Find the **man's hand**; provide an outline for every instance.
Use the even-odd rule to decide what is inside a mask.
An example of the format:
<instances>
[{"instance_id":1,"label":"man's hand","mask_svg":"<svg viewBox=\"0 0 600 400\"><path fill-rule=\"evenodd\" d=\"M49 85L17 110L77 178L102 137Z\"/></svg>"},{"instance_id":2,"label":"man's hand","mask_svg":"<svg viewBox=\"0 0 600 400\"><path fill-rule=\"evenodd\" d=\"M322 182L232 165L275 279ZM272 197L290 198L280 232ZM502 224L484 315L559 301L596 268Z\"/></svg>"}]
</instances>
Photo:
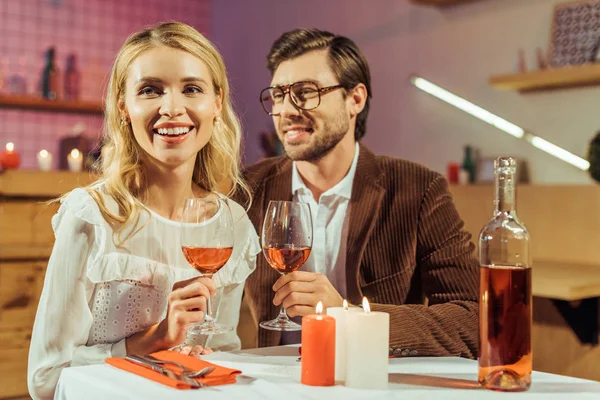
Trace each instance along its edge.
<instances>
[{"instance_id":1,"label":"man's hand","mask_svg":"<svg viewBox=\"0 0 600 400\"><path fill-rule=\"evenodd\" d=\"M289 317L302 316L314 313L316 305L320 300L323 304L324 308L342 306L343 299L324 274L301 271L296 271L278 278L272 289L276 292L273 301L274 305L282 305L286 310Z\"/></svg>"},{"instance_id":2,"label":"man's hand","mask_svg":"<svg viewBox=\"0 0 600 400\"><path fill-rule=\"evenodd\" d=\"M183 346L178 346L171 349L172 350L176 352L178 352L185 355L191 355L197 357L201 355L206 355L211 354L213 353L212 349L198 345L193 346L185 345Z\"/></svg>"}]
</instances>

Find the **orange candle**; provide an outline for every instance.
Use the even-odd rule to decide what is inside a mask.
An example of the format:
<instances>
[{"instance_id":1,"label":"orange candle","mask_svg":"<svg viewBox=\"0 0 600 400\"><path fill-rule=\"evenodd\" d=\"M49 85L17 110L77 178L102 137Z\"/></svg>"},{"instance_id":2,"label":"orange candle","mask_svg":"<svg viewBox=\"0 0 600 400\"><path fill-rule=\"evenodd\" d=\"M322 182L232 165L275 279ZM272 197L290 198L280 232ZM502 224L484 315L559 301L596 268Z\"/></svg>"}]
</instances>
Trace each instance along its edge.
<instances>
[{"instance_id":1,"label":"orange candle","mask_svg":"<svg viewBox=\"0 0 600 400\"><path fill-rule=\"evenodd\" d=\"M313 386L331 386L335 384L335 319L330 316L322 314L323 310L322 302L318 302L316 309L316 315L307 315L302 318L302 364L301 383Z\"/></svg>"},{"instance_id":2,"label":"orange candle","mask_svg":"<svg viewBox=\"0 0 600 400\"><path fill-rule=\"evenodd\" d=\"M0 153L0 166L3 169L15 169L19 167L20 163L20 157L19 153L14 150L14 145L11 141L6 144L6 150Z\"/></svg>"}]
</instances>

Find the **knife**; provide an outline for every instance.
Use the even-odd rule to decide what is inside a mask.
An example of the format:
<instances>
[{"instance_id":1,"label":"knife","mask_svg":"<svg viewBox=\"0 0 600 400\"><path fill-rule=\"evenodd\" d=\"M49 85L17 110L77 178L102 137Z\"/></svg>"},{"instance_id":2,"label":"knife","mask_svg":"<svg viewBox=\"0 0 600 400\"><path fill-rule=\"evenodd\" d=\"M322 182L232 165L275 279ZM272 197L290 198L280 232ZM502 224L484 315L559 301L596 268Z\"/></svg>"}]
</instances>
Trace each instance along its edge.
<instances>
[{"instance_id":1,"label":"knife","mask_svg":"<svg viewBox=\"0 0 600 400\"><path fill-rule=\"evenodd\" d=\"M133 363L143 366L168 377L172 379L176 380L189 385L193 388L200 388L204 386L204 385L184 375L180 375L169 369L162 367L162 366L138 356L134 355L126 355L125 359Z\"/></svg>"}]
</instances>

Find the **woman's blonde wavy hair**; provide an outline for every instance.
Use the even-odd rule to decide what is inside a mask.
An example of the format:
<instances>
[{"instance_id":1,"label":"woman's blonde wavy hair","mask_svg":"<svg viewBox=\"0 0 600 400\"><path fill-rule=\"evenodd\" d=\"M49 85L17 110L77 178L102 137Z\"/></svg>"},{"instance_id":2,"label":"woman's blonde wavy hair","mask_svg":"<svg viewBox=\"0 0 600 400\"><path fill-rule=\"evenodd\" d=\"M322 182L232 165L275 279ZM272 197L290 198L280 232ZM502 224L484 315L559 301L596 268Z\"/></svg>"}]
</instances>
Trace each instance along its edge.
<instances>
[{"instance_id":1,"label":"woman's blonde wavy hair","mask_svg":"<svg viewBox=\"0 0 600 400\"><path fill-rule=\"evenodd\" d=\"M119 105L124 103L126 82L131 64L140 55L158 46L165 46L187 52L197 57L205 63L211 75L215 94L222 97L221 124L215 124L211 138L198 154L192 180L204 190L221 192L230 196L240 189L250 198L250 193L246 184L241 177L241 125L232 107L230 96L230 89L223 59L212 43L196 30L187 24L176 22L166 22L137 32L131 35L118 52L110 75L105 102L104 137L100 169L102 176L98 181L88 187L88 191L97 203L105 219L118 230L130 224L136 225L141 210L145 209L141 201L145 193L145 171L142 157L143 151L135 139L130 124L123 124ZM120 211L116 215L108 209L101 195L91 187L103 182L103 192L112 197L118 205Z\"/></svg>"}]
</instances>

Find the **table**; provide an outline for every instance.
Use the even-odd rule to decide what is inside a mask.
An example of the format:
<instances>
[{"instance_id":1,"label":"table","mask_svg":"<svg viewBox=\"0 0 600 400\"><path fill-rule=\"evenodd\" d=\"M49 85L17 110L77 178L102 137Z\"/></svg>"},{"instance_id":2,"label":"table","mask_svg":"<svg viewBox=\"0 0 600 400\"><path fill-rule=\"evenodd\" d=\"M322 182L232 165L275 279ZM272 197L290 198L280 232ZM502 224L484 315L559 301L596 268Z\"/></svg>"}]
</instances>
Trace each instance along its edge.
<instances>
[{"instance_id":1,"label":"table","mask_svg":"<svg viewBox=\"0 0 600 400\"><path fill-rule=\"evenodd\" d=\"M67 368L63 370L58 385L55 400L102 399L144 399L176 400L199 399L270 399L274 400L335 399L356 400L385 399L462 399L564 399L568 398L587 399L600 399L600 382L591 381L534 371L532 388L526 393L497 393L481 389L476 381L477 365L475 361L453 357L427 358L399 358L390 360L389 391L372 391L351 389L338 385L331 387L311 387L300 384L300 367L296 345L248 350L234 353L216 353L202 358L229 367L241 369L243 373L236 384L197 390L176 390L104 364Z\"/></svg>"}]
</instances>

